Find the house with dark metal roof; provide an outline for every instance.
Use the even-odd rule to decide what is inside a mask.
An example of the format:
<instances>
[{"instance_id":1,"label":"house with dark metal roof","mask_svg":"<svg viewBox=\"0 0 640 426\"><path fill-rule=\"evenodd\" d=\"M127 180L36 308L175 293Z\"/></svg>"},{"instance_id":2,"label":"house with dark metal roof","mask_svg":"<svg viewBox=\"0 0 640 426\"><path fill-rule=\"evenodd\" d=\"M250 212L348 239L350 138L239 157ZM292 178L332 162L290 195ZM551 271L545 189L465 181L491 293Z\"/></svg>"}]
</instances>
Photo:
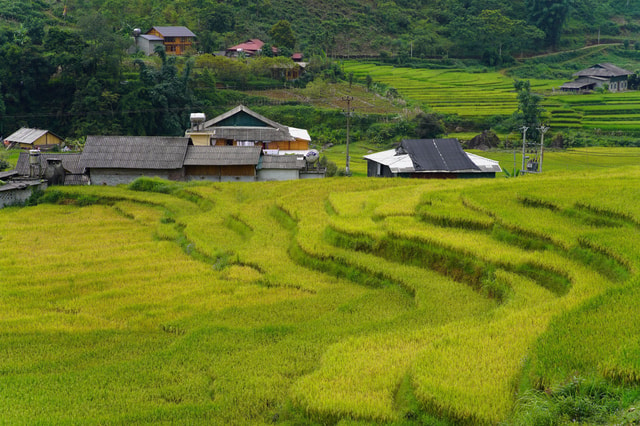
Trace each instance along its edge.
<instances>
[{"instance_id":1,"label":"house with dark metal roof","mask_svg":"<svg viewBox=\"0 0 640 426\"><path fill-rule=\"evenodd\" d=\"M503 171L498 162L476 155L465 152L456 138L449 138L445 139L424 139L402 140L398 148L363 156L367 161L367 176L372 177L400 177L423 178L462 178L495 177L495 173Z\"/></svg>"},{"instance_id":2,"label":"house with dark metal roof","mask_svg":"<svg viewBox=\"0 0 640 426\"><path fill-rule=\"evenodd\" d=\"M48 130L23 127L6 138L4 140L4 145L8 148L35 149L51 149L56 146L60 146L62 142L62 138L59 136Z\"/></svg>"},{"instance_id":3,"label":"house with dark metal roof","mask_svg":"<svg viewBox=\"0 0 640 426\"><path fill-rule=\"evenodd\" d=\"M574 92L580 92L591 91L597 88L608 86L608 90L612 92L627 91L627 77L634 73L616 66L610 63L601 63L573 74L574 77L579 77L575 80L564 84L559 88L563 91Z\"/></svg>"},{"instance_id":4,"label":"house with dark metal roof","mask_svg":"<svg viewBox=\"0 0 640 426\"><path fill-rule=\"evenodd\" d=\"M187 50L193 46L196 36L193 32L186 27L182 26L155 26L140 37L149 36L146 40L146 45L150 48L155 48L159 39L160 39L165 48L166 54L179 55L184 54ZM153 50L148 51L144 50L147 55L153 54ZM142 45L138 46L143 49Z\"/></svg>"}]
</instances>

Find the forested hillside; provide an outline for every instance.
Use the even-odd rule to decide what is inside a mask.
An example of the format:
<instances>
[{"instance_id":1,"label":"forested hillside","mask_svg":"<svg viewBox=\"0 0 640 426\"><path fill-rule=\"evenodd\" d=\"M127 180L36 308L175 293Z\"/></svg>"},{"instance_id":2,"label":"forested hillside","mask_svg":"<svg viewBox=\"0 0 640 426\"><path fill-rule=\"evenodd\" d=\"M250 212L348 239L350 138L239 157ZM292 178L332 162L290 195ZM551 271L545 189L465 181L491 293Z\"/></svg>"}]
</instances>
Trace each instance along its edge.
<instances>
[{"instance_id":1,"label":"forested hillside","mask_svg":"<svg viewBox=\"0 0 640 426\"><path fill-rule=\"evenodd\" d=\"M28 2L0 0L0 136L6 136L21 126L48 128L68 139L94 134L174 135L183 133L190 111L205 111L209 117L243 101L254 106L271 102L255 92L249 97L246 90L283 86L283 80L275 79L270 71L277 62L287 61L290 52L302 52L309 63L305 77L290 84L303 87L318 76L329 82L350 81L335 58L374 57L400 64L423 59L446 62L458 57L482 66L497 67L512 65L514 58L583 46L598 42L619 42L632 52L638 46L634 34L639 27L640 5L637 1L501 0L403 0L384 2L357 0L320 1L270 0L221 2L210 0L39 0ZM197 46L191 54L181 57L149 57L127 53L134 27L146 31L154 25L186 25L197 35ZM315 109L310 115L305 103L294 112L280 108L268 112L274 120L293 115L300 126L316 127L321 143L344 139L334 131L335 112ZM280 49L281 56L248 63L211 56L215 52L250 38L259 38ZM354 135L367 132L372 121L386 123L376 130L390 136L413 135L405 130L417 124L407 115L404 122L389 123L389 115L354 120ZM398 92L378 86L378 93L393 100ZM276 104L286 103L291 107L297 103L287 99ZM398 114L390 108L385 114Z\"/></svg>"}]
</instances>

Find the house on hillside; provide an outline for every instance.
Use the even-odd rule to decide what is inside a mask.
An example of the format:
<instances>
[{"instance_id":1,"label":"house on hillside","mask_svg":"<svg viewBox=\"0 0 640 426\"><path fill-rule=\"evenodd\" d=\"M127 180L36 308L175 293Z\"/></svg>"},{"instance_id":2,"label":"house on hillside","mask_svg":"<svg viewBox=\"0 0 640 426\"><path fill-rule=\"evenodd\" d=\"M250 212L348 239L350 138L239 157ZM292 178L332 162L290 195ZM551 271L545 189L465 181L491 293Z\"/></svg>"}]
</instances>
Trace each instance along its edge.
<instances>
[{"instance_id":1,"label":"house on hillside","mask_svg":"<svg viewBox=\"0 0 640 426\"><path fill-rule=\"evenodd\" d=\"M233 109L210 120L206 121L204 115L199 116L200 122L194 122L193 118L198 114L192 114L192 128L186 132L186 136L191 137L195 146L257 146L262 148L266 154L275 154L279 155L292 154L303 156L308 152L311 139L307 130L288 126L278 123L263 116L242 105Z\"/></svg>"},{"instance_id":2,"label":"house on hillside","mask_svg":"<svg viewBox=\"0 0 640 426\"><path fill-rule=\"evenodd\" d=\"M627 77L634 73L616 66L610 63L601 63L573 74L573 76L578 78L570 82L565 83L559 88L563 91L568 92L582 92L591 91L598 88L607 86L609 91L616 92L627 90Z\"/></svg>"},{"instance_id":3,"label":"house on hillside","mask_svg":"<svg viewBox=\"0 0 640 426\"><path fill-rule=\"evenodd\" d=\"M399 146L395 149L375 153L364 156L367 161L367 176L372 177L399 177L422 178L438 178L442 179L457 178L493 178L497 172L502 172L498 162L473 154L464 151L457 139L449 138L447 139L426 139L402 140Z\"/></svg>"},{"instance_id":4,"label":"house on hillside","mask_svg":"<svg viewBox=\"0 0 640 426\"><path fill-rule=\"evenodd\" d=\"M225 51L225 56L230 57L238 57L243 55L250 57L254 56L262 52L262 48L265 43L259 39L250 39L244 42L228 48ZM271 47L273 53L277 54L278 51L276 47Z\"/></svg>"},{"instance_id":5,"label":"house on hillside","mask_svg":"<svg viewBox=\"0 0 640 426\"><path fill-rule=\"evenodd\" d=\"M156 46L163 45L167 54L174 55L182 55L193 46L196 37L194 33L184 26L155 26L143 35L136 36L136 45L148 55L153 54Z\"/></svg>"},{"instance_id":6,"label":"house on hillside","mask_svg":"<svg viewBox=\"0 0 640 426\"><path fill-rule=\"evenodd\" d=\"M47 150L55 147L59 147L62 143L62 138L50 131L41 129L27 128L22 128L4 139L4 145L8 148L35 149Z\"/></svg>"}]
</instances>

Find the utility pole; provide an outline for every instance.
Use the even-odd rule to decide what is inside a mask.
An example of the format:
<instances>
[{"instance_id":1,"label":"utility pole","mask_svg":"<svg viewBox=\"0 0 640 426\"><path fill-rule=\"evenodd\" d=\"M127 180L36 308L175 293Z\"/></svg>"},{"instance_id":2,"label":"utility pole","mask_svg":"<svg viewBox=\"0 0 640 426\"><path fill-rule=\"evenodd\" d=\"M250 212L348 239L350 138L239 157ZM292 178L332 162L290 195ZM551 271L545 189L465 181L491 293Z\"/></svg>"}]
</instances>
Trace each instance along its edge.
<instances>
[{"instance_id":1,"label":"utility pole","mask_svg":"<svg viewBox=\"0 0 640 426\"><path fill-rule=\"evenodd\" d=\"M530 128L526 126L522 126L521 129L523 133L523 137L522 156L522 170L521 168L522 174L526 172L525 166L526 146L526 132Z\"/></svg>"},{"instance_id":2,"label":"utility pole","mask_svg":"<svg viewBox=\"0 0 640 426\"><path fill-rule=\"evenodd\" d=\"M347 109L342 111L346 114L347 121L346 136L346 166L345 171L347 176L350 176L350 164L349 145L350 117L352 113L351 104L353 100L353 96L346 96L341 99L347 103Z\"/></svg>"},{"instance_id":3,"label":"utility pole","mask_svg":"<svg viewBox=\"0 0 640 426\"><path fill-rule=\"evenodd\" d=\"M549 127L542 124L539 128L539 129L541 133L541 144L540 157L539 172L542 172L542 167L544 151L544 137L545 133L549 130Z\"/></svg>"}]
</instances>

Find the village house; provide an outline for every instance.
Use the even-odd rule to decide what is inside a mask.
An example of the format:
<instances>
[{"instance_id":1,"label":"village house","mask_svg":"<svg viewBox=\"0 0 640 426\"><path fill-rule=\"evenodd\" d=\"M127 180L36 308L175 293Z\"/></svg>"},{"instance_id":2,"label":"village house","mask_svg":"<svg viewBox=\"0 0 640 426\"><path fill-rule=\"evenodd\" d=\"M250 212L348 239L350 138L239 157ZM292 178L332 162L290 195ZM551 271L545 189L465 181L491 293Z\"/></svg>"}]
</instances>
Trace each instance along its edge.
<instances>
[{"instance_id":1,"label":"village house","mask_svg":"<svg viewBox=\"0 0 640 426\"><path fill-rule=\"evenodd\" d=\"M27 128L22 128L4 139L4 144L6 148L35 149L47 150L52 149L55 147L60 147L62 143L62 138L50 131L41 129Z\"/></svg>"},{"instance_id":2,"label":"village house","mask_svg":"<svg viewBox=\"0 0 640 426\"><path fill-rule=\"evenodd\" d=\"M153 54L156 46L160 45L164 46L166 53L170 55L182 55L193 46L196 37L194 33L190 31L187 27L181 26L155 26L144 34L135 36L137 47L148 55Z\"/></svg>"},{"instance_id":3,"label":"village house","mask_svg":"<svg viewBox=\"0 0 640 426\"><path fill-rule=\"evenodd\" d=\"M225 50L225 56L230 57L238 57L242 55L247 57L251 57L259 54L262 52L262 48L265 43L259 39L250 39L246 41L237 45L230 47ZM273 54L277 54L278 51L276 47L271 47Z\"/></svg>"},{"instance_id":4,"label":"village house","mask_svg":"<svg viewBox=\"0 0 640 426\"><path fill-rule=\"evenodd\" d=\"M456 138L449 138L445 139L424 139L402 140L399 146L395 149L375 153L364 156L367 161L367 177L391 177L434 178L446 179L455 178L493 178L497 172L502 171L498 161L491 160L477 155L465 152Z\"/></svg>"},{"instance_id":5,"label":"village house","mask_svg":"<svg viewBox=\"0 0 640 426\"><path fill-rule=\"evenodd\" d=\"M311 139L307 130L283 125L267 118L242 105L233 109L210 120L205 121L205 115L192 114L192 128L185 133L193 140L193 145L206 146L259 146L268 154L274 154L283 155L288 154L305 155L309 150Z\"/></svg>"},{"instance_id":6,"label":"village house","mask_svg":"<svg viewBox=\"0 0 640 426\"><path fill-rule=\"evenodd\" d=\"M598 88L607 87L610 92L618 92L627 90L628 85L627 80L629 75L633 73L609 63L601 63L573 74L573 76L578 78L570 82L565 83L559 88L563 91L568 92L581 92L592 91Z\"/></svg>"},{"instance_id":7,"label":"village house","mask_svg":"<svg viewBox=\"0 0 640 426\"><path fill-rule=\"evenodd\" d=\"M220 182L233 181L259 181L316 178L324 177L325 170L314 165L318 152L309 149L310 136L306 130L285 126L268 119L241 105L209 121L205 121L204 114L198 113L192 114L192 125L184 137L88 136L79 163L89 177L91 184L108 185L127 184L139 177L159 177L164 179L181 181L204 180Z\"/></svg>"}]
</instances>

